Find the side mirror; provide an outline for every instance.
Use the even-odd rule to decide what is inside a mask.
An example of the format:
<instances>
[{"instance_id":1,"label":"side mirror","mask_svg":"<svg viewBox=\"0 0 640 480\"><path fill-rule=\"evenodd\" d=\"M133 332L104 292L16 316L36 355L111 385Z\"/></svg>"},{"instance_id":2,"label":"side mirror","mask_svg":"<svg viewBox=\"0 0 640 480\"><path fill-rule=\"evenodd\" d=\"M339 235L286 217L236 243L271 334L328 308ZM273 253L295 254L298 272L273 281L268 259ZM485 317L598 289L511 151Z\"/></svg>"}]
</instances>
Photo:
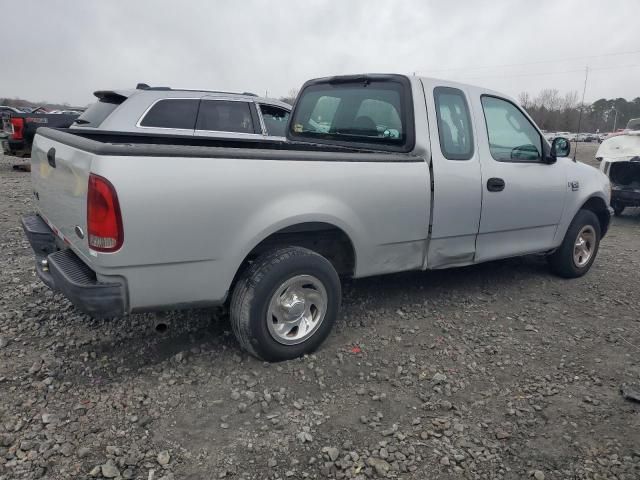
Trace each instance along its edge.
<instances>
[{"instance_id":1,"label":"side mirror","mask_svg":"<svg viewBox=\"0 0 640 480\"><path fill-rule=\"evenodd\" d=\"M551 155L553 158L562 157L567 157L570 155L571 147L569 140L563 137L557 137L552 141L551 150Z\"/></svg>"}]
</instances>

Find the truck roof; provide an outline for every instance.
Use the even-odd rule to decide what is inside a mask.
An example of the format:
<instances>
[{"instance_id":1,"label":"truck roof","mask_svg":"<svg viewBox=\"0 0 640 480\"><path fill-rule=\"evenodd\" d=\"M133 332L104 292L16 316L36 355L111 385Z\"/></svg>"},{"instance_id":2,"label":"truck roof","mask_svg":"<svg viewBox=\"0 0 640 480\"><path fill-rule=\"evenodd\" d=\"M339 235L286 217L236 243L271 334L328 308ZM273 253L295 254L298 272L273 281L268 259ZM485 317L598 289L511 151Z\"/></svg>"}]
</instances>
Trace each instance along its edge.
<instances>
[{"instance_id":1,"label":"truck roof","mask_svg":"<svg viewBox=\"0 0 640 480\"><path fill-rule=\"evenodd\" d=\"M340 75L334 76L317 78L305 82L305 85L316 83L340 83L356 81L360 79L365 80L369 78L381 79L402 76L406 77L411 81L422 81L424 85L435 86L448 86L457 88L468 91L481 91L485 94L494 95L508 99L519 104L516 99L504 93L480 86L472 84L465 83L434 77L401 73L361 73L359 74Z\"/></svg>"}]
</instances>

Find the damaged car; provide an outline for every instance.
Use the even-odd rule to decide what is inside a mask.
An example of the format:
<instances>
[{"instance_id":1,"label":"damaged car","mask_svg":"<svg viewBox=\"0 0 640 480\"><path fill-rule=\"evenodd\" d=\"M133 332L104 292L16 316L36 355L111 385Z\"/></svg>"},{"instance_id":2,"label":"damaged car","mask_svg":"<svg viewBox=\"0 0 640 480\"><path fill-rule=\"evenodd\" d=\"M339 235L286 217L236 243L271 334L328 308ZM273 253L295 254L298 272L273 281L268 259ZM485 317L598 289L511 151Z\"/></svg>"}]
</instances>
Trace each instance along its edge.
<instances>
[{"instance_id":1,"label":"damaged car","mask_svg":"<svg viewBox=\"0 0 640 480\"><path fill-rule=\"evenodd\" d=\"M611 206L617 216L621 215L626 207L640 207L640 119L632 119L628 123L624 133L607 139L600 146L595 156L600 162L600 169L609 177L611 184Z\"/></svg>"}]
</instances>

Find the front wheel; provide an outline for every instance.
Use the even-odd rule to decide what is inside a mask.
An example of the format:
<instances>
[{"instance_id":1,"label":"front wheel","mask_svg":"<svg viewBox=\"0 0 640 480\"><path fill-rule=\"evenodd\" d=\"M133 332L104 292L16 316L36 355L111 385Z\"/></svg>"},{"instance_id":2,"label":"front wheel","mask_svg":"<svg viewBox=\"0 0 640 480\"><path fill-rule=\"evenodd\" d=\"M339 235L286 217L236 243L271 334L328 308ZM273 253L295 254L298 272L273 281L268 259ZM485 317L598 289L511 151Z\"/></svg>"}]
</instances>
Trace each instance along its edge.
<instances>
[{"instance_id":1,"label":"front wheel","mask_svg":"<svg viewBox=\"0 0 640 480\"><path fill-rule=\"evenodd\" d=\"M267 361L278 361L292 359L311 352L318 348L329 334L338 315L341 298L341 286L337 272L328 260L315 252L301 247L285 247L268 252L258 257L241 275L232 293L230 318L233 331L241 346L252 355Z\"/></svg>"},{"instance_id":2,"label":"front wheel","mask_svg":"<svg viewBox=\"0 0 640 480\"><path fill-rule=\"evenodd\" d=\"M559 248L547 258L553 272L565 278L577 278L587 273L594 261L598 251L601 235L600 224L598 218L592 211L586 210L579 210L570 225L563 241Z\"/></svg>"}]
</instances>

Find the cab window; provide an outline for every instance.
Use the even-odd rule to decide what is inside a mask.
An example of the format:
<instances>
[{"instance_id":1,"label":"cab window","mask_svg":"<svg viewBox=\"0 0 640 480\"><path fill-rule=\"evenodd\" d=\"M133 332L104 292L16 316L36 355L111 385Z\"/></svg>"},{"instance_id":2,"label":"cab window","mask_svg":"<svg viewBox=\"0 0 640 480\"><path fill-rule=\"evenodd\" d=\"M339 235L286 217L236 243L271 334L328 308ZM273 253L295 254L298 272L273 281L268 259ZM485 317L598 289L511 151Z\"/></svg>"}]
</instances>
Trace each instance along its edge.
<instances>
[{"instance_id":1,"label":"cab window","mask_svg":"<svg viewBox=\"0 0 640 480\"><path fill-rule=\"evenodd\" d=\"M542 139L540 134L523 113L512 103L506 100L491 96L482 96L482 103L486 124L490 151L493 158L498 161L509 162L536 162L542 160Z\"/></svg>"},{"instance_id":2,"label":"cab window","mask_svg":"<svg viewBox=\"0 0 640 480\"><path fill-rule=\"evenodd\" d=\"M459 89L447 87L436 87L434 90L434 96L440 145L444 158L451 160L469 160L473 155L474 150L473 139L469 109L463 92Z\"/></svg>"},{"instance_id":3,"label":"cab window","mask_svg":"<svg viewBox=\"0 0 640 480\"><path fill-rule=\"evenodd\" d=\"M321 143L350 146L359 144L387 150L407 151L413 148L414 141L410 89L407 79L374 79L367 79L339 82L321 82L306 86L299 96L290 126L290 136Z\"/></svg>"}]
</instances>

